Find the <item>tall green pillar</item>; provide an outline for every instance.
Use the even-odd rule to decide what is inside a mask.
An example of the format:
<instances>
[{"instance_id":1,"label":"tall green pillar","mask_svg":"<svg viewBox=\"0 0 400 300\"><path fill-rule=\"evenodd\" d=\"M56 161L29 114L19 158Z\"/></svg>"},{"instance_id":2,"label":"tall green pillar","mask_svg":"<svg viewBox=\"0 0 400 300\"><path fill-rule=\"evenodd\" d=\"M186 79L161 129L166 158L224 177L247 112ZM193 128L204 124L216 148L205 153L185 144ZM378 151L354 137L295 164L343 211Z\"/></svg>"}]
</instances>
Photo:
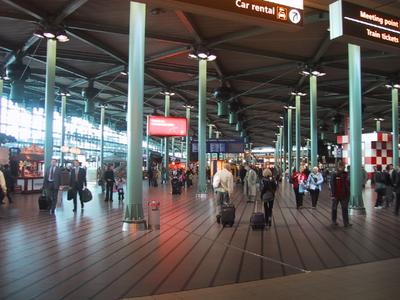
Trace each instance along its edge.
<instances>
[{"instance_id":1,"label":"tall green pillar","mask_svg":"<svg viewBox=\"0 0 400 300\"><path fill-rule=\"evenodd\" d=\"M150 162L149 147L150 140L149 135L149 115L147 115L146 122L146 170L149 170L150 166Z\"/></svg>"},{"instance_id":2,"label":"tall green pillar","mask_svg":"<svg viewBox=\"0 0 400 300\"><path fill-rule=\"evenodd\" d=\"M144 71L145 49L145 44L146 4L130 1L130 8L129 48L129 62L128 69L129 73L128 80L128 96L127 129L128 144L127 163L127 188L123 221L124 223L123 230L127 231L131 228L128 224L147 224L144 218L143 205L143 189L142 166L143 118L144 94ZM146 226L140 226L141 229Z\"/></svg>"},{"instance_id":3,"label":"tall green pillar","mask_svg":"<svg viewBox=\"0 0 400 300\"><path fill-rule=\"evenodd\" d=\"M0 77L0 125L1 123L1 100L2 102L3 92L4 82L2 77Z\"/></svg>"},{"instance_id":4,"label":"tall green pillar","mask_svg":"<svg viewBox=\"0 0 400 300\"><path fill-rule=\"evenodd\" d=\"M186 168L189 169L190 165L190 156L189 131L190 126L191 110L192 107L190 106L186 106L186 112L187 126L186 143Z\"/></svg>"},{"instance_id":5,"label":"tall green pillar","mask_svg":"<svg viewBox=\"0 0 400 300\"><path fill-rule=\"evenodd\" d=\"M163 164L165 171L166 172L162 175L165 176L166 184L168 184L169 180L169 139L170 138L166 137L164 139L164 159ZM165 110L164 115L165 117L169 117L170 115L170 94L171 93L167 92L165 94Z\"/></svg>"},{"instance_id":6,"label":"tall green pillar","mask_svg":"<svg viewBox=\"0 0 400 300\"><path fill-rule=\"evenodd\" d=\"M219 131L214 132L216 133L216 139L219 139L220 137L221 132Z\"/></svg>"},{"instance_id":7,"label":"tall green pillar","mask_svg":"<svg viewBox=\"0 0 400 300\"><path fill-rule=\"evenodd\" d=\"M398 89L394 87L392 87L392 121L393 141L393 164L394 168L398 167L399 165L399 146L398 148L399 140L399 129L398 108Z\"/></svg>"},{"instance_id":8,"label":"tall green pillar","mask_svg":"<svg viewBox=\"0 0 400 300\"><path fill-rule=\"evenodd\" d=\"M209 124L209 139L212 139L213 137L213 129L214 125L213 124Z\"/></svg>"},{"instance_id":9,"label":"tall green pillar","mask_svg":"<svg viewBox=\"0 0 400 300\"><path fill-rule=\"evenodd\" d=\"M306 154L307 158L307 163L310 168L310 154L309 156L310 148L310 139L307 138L306 141L307 155Z\"/></svg>"},{"instance_id":10,"label":"tall green pillar","mask_svg":"<svg viewBox=\"0 0 400 300\"><path fill-rule=\"evenodd\" d=\"M66 112L67 96L68 95L64 94L62 95L61 96L61 143L60 148L61 150L64 145L65 147L65 124ZM63 166L64 164L64 153L65 152L61 151L60 161L60 165Z\"/></svg>"},{"instance_id":11,"label":"tall green pillar","mask_svg":"<svg viewBox=\"0 0 400 300\"><path fill-rule=\"evenodd\" d=\"M295 120L296 126L296 165L295 163L296 170L300 170L301 150L301 128L300 124L301 110L301 97L298 95L295 96L296 112L296 116Z\"/></svg>"},{"instance_id":12,"label":"tall green pillar","mask_svg":"<svg viewBox=\"0 0 400 300\"><path fill-rule=\"evenodd\" d=\"M198 128L198 157L199 165L198 188L198 195L201 197L206 197L207 192L206 169L206 156L207 158L206 149L206 118L207 82L207 60L201 59L199 61L199 84L198 97L199 105Z\"/></svg>"},{"instance_id":13,"label":"tall green pillar","mask_svg":"<svg viewBox=\"0 0 400 300\"><path fill-rule=\"evenodd\" d=\"M280 145L279 152L279 165L281 172L283 168L282 156L283 158L283 152L282 154L283 146L283 126L279 126L279 147Z\"/></svg>"},{"instance_id":14,"label":"tall green pillar","mask_svg":"<svg viewBox=\"0 0 400 300\"><path fill-rule=\"evenodd\" d=\"M283 153L283 174L285 174L287 167L287 162L286 158L287 150L287 142L286 138L287 128L287 113L285 110L283 121L283 126L282 135Z\"/></svg>"},{"instance_id":15,"label":"tall green pillar","mask_svg":"<svg viewBox=\"0 0 400 300\"><path fill-rule=\"evenodd\" d=\"M100 128L101 132L100 141L100 167L103 168L104 168L104 134L105 116L105 105L101 105L100 108L101 109L100 114Z\"/></svg>"},{"instance_id":16,"label":"tall green pillar","mask_svg":"<svg viewBox=\"0 0 400 300\"><path fill-rule=\"evenodd\" d=\"M376 119L376 132L380 132L381 130L381 119Z\"/></svg>"},{"instance_id":17,"label":"tall green pillar","mask_svg":"<svg viewBox=\"0 0 400 300\"><path fill-rule=\"evenodd\" d=\"M171 138L171 153L172 157L175 157L175 138Z\"/></svg>"},{"instance_id":18,"label":"tall green pillar","mask_svg":"<svg viewBox=\"0 0 400 300\"><path fill-rule=\"evenodd\" d=\"M317 126L318 122L317 117L317 76L311 74L310 79L310 129L311 151L311 166L309 167L313 167L318 166L318 131Z\"/></svg>"},{"instance_id":19,"label":"tall green pillar","mask_svg":"<svg viewBox=\"0 0 400 300\"><path fill-rule=\"evenodd\" d=\"M362 105L361 82L361 51L359 46L351 44L348 45L349 83L350 133L350 161L351 165L350 174L350 196L349 209L352 214L365 214L365 210L362 195L362 175Z\"/></svg>"},{"instance_id":20,"label":"tall green pillar","mask_svg":"<svg viewBox=\"0 0 400 300\"><path fill-rule=\"evenodd\" d=\"M47 44L46 75L45 100L45 127L44 160L45 164L44 168L47 169L50 165L51 160L53 155L53 116L54 112L55 92L56 61L56 55L57 41L53 39L47 39Z\"/></svg>"},{"instance_id":21,"label":"tall green pillar","mask_svg":"<svg viewBox=\"0 0 400 300\"><path fill-rule=\"evenodd\" d=\"M288 147L287 151L288 161L288 166L289 174L291 174L292 170L292 146L293 148L292 141L292 109L290 108L288 108L288 125L287 129L288 137L287 135Z\"/></svg>"}]
</instances>

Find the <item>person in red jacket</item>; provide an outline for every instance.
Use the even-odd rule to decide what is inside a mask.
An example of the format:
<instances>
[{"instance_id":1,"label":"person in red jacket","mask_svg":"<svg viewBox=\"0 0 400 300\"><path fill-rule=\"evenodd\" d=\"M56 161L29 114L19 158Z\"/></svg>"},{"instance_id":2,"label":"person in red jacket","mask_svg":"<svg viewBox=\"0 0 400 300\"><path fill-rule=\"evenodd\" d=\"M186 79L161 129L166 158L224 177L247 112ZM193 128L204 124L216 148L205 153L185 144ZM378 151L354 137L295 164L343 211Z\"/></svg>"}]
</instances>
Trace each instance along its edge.
<instances>
[{"instance_id":1,"label":"person in red jacket","mask_svg":"<svg viewBox=\"0 0 400 300\"><path fill-rule=\"evenodd\" d=\"M292 184L295 195L296 201L296 208L299 209L303 207L303 198L305 190L307 180L307 176L304 170L304 167L300 167L300 172L297 172L294 168L292 174L290 181Z\"/></svg>"},{"instance_id":2,"label":"person in red jacket","mask_svg":"<svg viewBox=\"0 0 400 300\"><path fill-rule=\"evenodd\" d=\"M332 225L336 226L338 225L337 220L337 208L340 201L342 211L343 221L345 228L353 225L349 223L348 205L350 196L350 185L349 176L347 172L345 172L345 166L341 161L337 167L337 171L332 174L330 183L332 203Z\"/></svg>"}]
</instances>

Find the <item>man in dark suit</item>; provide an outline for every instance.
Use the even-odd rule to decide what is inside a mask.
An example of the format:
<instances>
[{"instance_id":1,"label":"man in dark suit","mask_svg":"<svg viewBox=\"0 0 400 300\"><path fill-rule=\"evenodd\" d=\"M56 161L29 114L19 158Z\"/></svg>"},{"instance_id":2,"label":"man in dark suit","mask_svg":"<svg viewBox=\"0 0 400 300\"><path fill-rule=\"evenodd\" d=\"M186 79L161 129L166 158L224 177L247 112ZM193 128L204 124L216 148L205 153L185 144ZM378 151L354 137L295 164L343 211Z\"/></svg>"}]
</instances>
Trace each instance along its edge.
<instances>
[{"instance_id":1,"label":"man in dark suit","mask_svg":"<svg viewBox=\"0 0 400 300\"><path fill-rule=\"evenodd\" d=\"M57 165L57 160L52 158L50 167L45 170L44 179L44 184L43 188L44 188L46 192L46 196L48 200L51 204L50 209L50 214L54 214L57 203L58 190L59 190L61 179L61 171L59 167Z\"/></svg>"},{"instance_id":2,"label":"man in dark suit","mask_svg":"<svg viewBox=\"0 0 400 300\"><path fill-rule=\"evenodd\" d=\"M86 176L86 172L85 169L81 168L78 160L74 160L73 166L71 170L70 177L70 181L69 186L72 190L74 207L73 212L76 212L77 208L77 194L79 194L79 196L81 204L81 209L85 208L84 207L84 204L82 200L82 192L83 188L87 186Z\"/></svg>"}]
</instances>

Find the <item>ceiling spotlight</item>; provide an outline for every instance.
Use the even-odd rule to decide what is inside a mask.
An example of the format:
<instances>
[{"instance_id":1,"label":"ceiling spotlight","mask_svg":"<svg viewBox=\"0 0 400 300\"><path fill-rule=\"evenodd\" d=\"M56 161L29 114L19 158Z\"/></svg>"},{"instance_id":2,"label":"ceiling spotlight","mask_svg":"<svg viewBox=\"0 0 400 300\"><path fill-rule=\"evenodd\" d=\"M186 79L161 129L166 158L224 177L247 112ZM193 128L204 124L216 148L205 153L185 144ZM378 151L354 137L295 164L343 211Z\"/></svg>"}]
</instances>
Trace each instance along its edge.
<instances>
[{"instance_id":1,"label":"ceiling spotlight","mask_svg":"<svg viewBox=\"0 0 400 300\"><path fill-rule=\"evenodd\" d=\"M326 73L321 70L323 69L319 68L314 68L309 66L305 66L304 69L299 72L300 75L307 76L312 76L321 77L326 75Z\"/></svg>"},{"instance_id":2,"label":"ceiling spotlight","mask_svg":"<svg viewBox=\"0 0 400 300\"><path fill-rule=\"evenodd\" d=\"M64 30L57 32L56 37L56 38L58 41L63 43L64 42L68 42L69 40L69 38Z\"/></svg>"},{"instance_id":3,"label":"ceiling spotlight","mask_svg":"<svg viewBox=\"0 0 400 300\"><path fill-rule=\"evenodd\" d=\"M35 36L42 39L45 38L44 33L42 29L40 29L36 30L33 34Z\"/></svg>"},{"instance_id":4,"label":"ceiling spotlight","mask_svg":"<svg viewBox=\"0 0 400 300\"><path fill-rule=\"evenodd\" d=\"M385 87L387 88L394 89L392 88L400 89L400 84L390 83L386 84L385 83Z\"/></svg>"},{"instance_id":5,"label":"ceiling spotlight","mask_svg":"<svg viewBox=\"0 0 400 300\"><path fill-rule=\"evenodd\" d=\"M192 109L194 108L194 106L186 104L182 106L185 108Z\"/></svg>"},{"instance_id":6,"label":"ceiling spotlight","mask_svg":"<svg viewBox=\"0 0 400 300\"><path fill-rule=\"evenodd\" d=\"M374 118L375 121L384 121L384 119L382 118Z\"/></svg>"},{"instance_id":7,"label":"ceiling spotlight","mask_svg":"<svg viewBox=\"0 0 400 300\"><path fill-rule=\"evenodd\" d=\"M212 61L216 60L217 56L210 51L206 50L196 50L188 54L189 58L194 59L199 59L203 60Z\"/></svg>"},{"instance_id":8,"label":"ceiling spotlight","mask_svg":"<svg viewBox=\"0 0 400 300\"><path fill-rule=\"evenodd\" d=\"M296 96L306 96L307 94L303 92L297 91L293 91L292 90L291 95Z\"/></svg>"},{"instance_id":9,"label":"ceiling spotlight","mask_svg":"<svg viewBox=\"0 0 400 300\"><path fill-rule=\"evenodd\" d=\"M46 30L43 32L43 36L49 39L52 39L56 37L56 35L50 30Z\"/></svg>"},{"instance_id":10,"label":"ceiling spotlight","mask_svg":"<svg viewBox=\"0 0 400 300\"><path fill-rule=\"evenodd\" d=\"M173 96L176 94L174 92L168 91L162 91L161 94L164 95L169 96Z\"/></svg>"}]
</instances>

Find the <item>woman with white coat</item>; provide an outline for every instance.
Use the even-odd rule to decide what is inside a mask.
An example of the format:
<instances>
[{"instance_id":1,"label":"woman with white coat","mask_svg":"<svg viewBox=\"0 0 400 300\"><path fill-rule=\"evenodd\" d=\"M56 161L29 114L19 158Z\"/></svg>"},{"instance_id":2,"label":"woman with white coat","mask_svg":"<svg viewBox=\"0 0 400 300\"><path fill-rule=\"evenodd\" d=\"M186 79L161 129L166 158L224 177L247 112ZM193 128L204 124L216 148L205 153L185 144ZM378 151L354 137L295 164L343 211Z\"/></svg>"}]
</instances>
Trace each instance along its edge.
<instances>
[{"instance_id":1,"label":"woman with white coat","mask_svg":"<svg viewBox=\"0 0 400 300\"><path fill-rule=\"evenodd\" d=\"M315 209L318 201L319 196L319 192L322 190L322 184L324 181L322 174L319 171L318 167L314 167L312 172L309 176L307 181L307 185L309 189L311 197L312 203L312 208Z\"/></svg>"},{"instance_id":2,"label":"woman with white coat","mask_svg":"<svg viewBox=\"0 0 400 300\"><path fill-rule=\"evenodd\" d=\"M244 187L244 192L248 199L247 203L248 202L255 202L255 200L257 192L257 181L258 177L257 174L250 166L246 165L245 168L247 172L244 181L245 182Z\"/></svg>"}]
</instances>

